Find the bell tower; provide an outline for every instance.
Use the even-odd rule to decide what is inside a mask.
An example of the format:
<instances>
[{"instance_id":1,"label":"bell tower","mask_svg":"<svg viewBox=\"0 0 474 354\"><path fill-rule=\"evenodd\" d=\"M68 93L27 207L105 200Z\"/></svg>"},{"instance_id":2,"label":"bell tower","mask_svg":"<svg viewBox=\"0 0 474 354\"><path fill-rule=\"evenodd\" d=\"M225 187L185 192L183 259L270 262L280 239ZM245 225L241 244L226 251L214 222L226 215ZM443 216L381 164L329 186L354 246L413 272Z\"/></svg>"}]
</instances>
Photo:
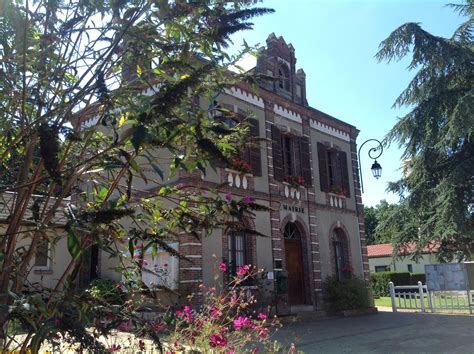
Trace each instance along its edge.
<instances>
[{"instance_id":1,"label":"bell tower","mask_svg":"<svg viewBox=\"0 0 474 354\"><path fill-rule=\"evenodd\" d=\"M301 68L296 71L295 66L296 62L295 51L291 43L287 44L282 36L276 37L274 33L271 33L266 40L267 47L262 49L257 61L256 72L273 78L273 80L262 80L260 86L265 89L276 93L294 102L307 106L306 93L306 79L304 71Z\"/></svg>"}]
</instances>

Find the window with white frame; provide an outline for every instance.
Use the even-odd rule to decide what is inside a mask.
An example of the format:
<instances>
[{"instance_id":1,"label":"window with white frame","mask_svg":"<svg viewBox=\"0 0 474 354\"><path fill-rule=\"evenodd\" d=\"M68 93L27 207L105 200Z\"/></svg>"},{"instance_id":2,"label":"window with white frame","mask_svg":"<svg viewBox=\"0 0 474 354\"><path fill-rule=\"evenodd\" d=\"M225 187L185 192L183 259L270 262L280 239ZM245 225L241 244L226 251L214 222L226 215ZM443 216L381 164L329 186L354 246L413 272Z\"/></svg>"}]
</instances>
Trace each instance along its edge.
<instances>
[{"instance_id":1,"label":"window with white frame","mask_svg":"<svg viewBox=\"0 0 474 354\"><path fill-rule=\"evenodd\" d=\"M246 241L246 237L245 232L241 231L233 231L228 234L228 260L230 272L231 274L235 274L239 268L247 263Z\"/></svg>"}]
</instances>

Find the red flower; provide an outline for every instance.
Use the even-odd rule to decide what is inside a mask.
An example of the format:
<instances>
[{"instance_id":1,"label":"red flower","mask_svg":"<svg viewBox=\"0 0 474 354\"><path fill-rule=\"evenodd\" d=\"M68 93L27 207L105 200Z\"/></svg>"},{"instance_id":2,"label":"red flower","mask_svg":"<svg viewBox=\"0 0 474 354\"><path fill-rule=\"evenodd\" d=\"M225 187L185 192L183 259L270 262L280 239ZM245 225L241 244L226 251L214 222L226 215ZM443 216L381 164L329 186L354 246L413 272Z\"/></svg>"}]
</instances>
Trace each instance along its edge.
<instances>
[{"instance_id":1,"label":"red flower","mask_svg":"<svg viewBox=\"0 0 474 354\"><path fill-rule=\"evenodd\" d=\"M221 347L225 347L227 344L227 339L219 334L220 333L215 333L210 337L209 341L210 345L214 347L218 346Z\"/></svg>"}]
</instances>

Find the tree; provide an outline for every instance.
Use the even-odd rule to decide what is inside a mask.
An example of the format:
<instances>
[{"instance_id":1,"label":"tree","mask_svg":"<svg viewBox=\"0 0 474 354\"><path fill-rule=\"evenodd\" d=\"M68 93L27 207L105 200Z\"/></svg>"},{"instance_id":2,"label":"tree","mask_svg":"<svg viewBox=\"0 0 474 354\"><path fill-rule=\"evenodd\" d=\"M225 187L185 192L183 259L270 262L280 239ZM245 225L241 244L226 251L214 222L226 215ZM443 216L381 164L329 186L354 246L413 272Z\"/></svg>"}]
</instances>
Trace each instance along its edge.
<instances>
[{"instance_id":1,"label":"tree","mask_svg":"<svg viewBox=\"0 0 474 354\"><path fill-rule=\"evenodd\" d=\"M89 292L76 292L78 275L94 245L120 259L128 293L145 291L144 284L131 275L143 272L141 257L133 258L135 250L156 249L160 246L171 252L168 242L176 240L181 231L202 237L215 228L243 227L239 220L259 208L258 204L224 200L215 189L205 195L188 186L170 184L168 178L180 170L189 173L214 167L216 161L225 162L234 153L248 128L242 125L234 129L209 118L208 110L198 106L196 97L204 97L211 101L216 94L237 80L252 81L252 77L244 73L230 76L227 69L245 53L254 50L246 46L241 53L231 56L224 51L233 33L252 28L251 18L271 11L252 7L253 1L159 1L131 0L97 1L26 1L0 2L0 195L11 210L8 221L1 230L0 269L0 336L4 352L15 343L15 338L8 335L12 326L21 326L28 336L20 346L23 352L29 345L34 353L44 340L60 333L64 338L93 351L104 351L103 346L95 339L98 332L106 336L121 321L131 320L159 343L159 337L136 316L136 306L129 304L111 314L111 307L106 300L92 297ZM38 244L47 241L54 245L66 237L71 260L54 288L24 292ZM138 178L153 188L145 196L133 187ZM58 215L65 215L67 222L64 229L55 222ZM155 171L157 177L151 180L143 168L143 164ZM85 330L94 327L94 333Z\"/></svg>"},{"instance_id":2,"label":"tree","mask_svg":"<svg viewBox=\"0 0 474 354\"><path fill-rule=\"evenodd\" d=\"M398 224L391 218L398 213L401 207L399 204L389 204L386 200L382 200L374 207L365 207L365 218L367 241L368 244L374 244L391 243L393 235L396 231L393 226Z\"/></svg>"},{"instance_id":3,"label":"tree","mask_svg":"<svg viewBox=\"0 0 474 354\"><path fill-rule=\"evenodd\" d=\"M473 44L474 2L469 0L461 5L449 5L468 19L454 33L451 38L444 38L433 35L424 30L416 23L406 23L395 30L382 43L376 56L379 61L399 60L412 52L412 60L407 69L417 71L411 82L398 98L393 106L408 106L412 110L400 119L386 137L387 144L398 143L404 150L403 158L410 161L410 173L399 181L389 184L388 190L398 193L403 199L401 207L390 219L394 230L394 241L399 248L409 242L416 242L418 251L433 241L440 243L439 259L473 259L474 243L474 101L473 81L474 77L474 49Z\"/></svg>"},{"instance_id":4,"label":"tree","mask_svg":"<svg viewBox=\"0 0 474 354\"><path fill-rule=\"evenodd\" d=\"M365 231L366 239L368 245L376 244L376 236L375 232L378 222L377 218L376 217L376 212L374 207L370 207L364 206L365 227Z\"/></svg>"}]
</instances>

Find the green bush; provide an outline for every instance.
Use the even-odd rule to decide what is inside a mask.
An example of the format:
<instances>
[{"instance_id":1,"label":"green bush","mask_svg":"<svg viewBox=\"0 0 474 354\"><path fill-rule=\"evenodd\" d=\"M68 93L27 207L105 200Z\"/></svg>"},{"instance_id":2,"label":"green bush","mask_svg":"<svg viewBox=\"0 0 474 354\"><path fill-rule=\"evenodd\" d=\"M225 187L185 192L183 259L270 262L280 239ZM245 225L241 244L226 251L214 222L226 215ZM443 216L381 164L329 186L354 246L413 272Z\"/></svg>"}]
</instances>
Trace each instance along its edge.
<instances>
[{"instance_id":1,"label":"green bush","mask_svg":"<svg viewBox=\"0 0 474 354\"><path fill-rule=\"evenodd\" d=\"M412 285L417 285L419 280L420 281L424 284L426 283L426 277L425 273L412 273L410 277L410 281Z\"/></svg>"},{"instance_id":2,"label":"green bush","mask_svg":"<svg viewBox=\"0 0 474 354\"><path fill-rule=\"evenodd\" d=\"M118 282L108 279L96 279L91 282L90 287L86 291L89 295L96 299L107 303L113 305L120 305L124 303L126 297L126 293L121 289Z\"/></svg>"},{"instance_id":3,"label":"green bush","mask_svg":"<svg viewBox=\"0 0 474 354\"><path fill-rule=\"evenodd\" d=\"M410 273L408 272L389 272L390 281L391 281L396 285L410 285Z\"/></svg>"},{"instance_id":4,"label":"green bush","mask_svg":"<svg viewBox=\"0 0 474 354\"><path fill-rule=\"evenodd\" d=\"M374 296L377 297L390 296L389 283L391 281L396 285L408 285L417 284L418 280L421 280L425 284L425 278L424 273L415 273L411 274L408 272L380 272L371 274L371 284Z\"/></svg>"},{"instance_id":5,"label":"green bush","mask_svg":"<svg viewBox=\"0 0 474 354\"><path fill-rule=\"evenodd\" d=\"M371 284L374 297L378 297L389 296L389 286L390 278L389 273L391 272L379 272L371 274Z\"/></svg>"},{"instance_id":6,"label":"green bush","mask_svg":"<svg viewBox=\"0 0 474 354\"><path fill-rule=\"evenodd\" d=\"M332 308L337 311L369 308L369 297L367 285L364 281L356 277L352 278L353 279L340 280L336 277L328 277L325 282L324 286L330 303Z\"/></svg>"}]
</instances>

